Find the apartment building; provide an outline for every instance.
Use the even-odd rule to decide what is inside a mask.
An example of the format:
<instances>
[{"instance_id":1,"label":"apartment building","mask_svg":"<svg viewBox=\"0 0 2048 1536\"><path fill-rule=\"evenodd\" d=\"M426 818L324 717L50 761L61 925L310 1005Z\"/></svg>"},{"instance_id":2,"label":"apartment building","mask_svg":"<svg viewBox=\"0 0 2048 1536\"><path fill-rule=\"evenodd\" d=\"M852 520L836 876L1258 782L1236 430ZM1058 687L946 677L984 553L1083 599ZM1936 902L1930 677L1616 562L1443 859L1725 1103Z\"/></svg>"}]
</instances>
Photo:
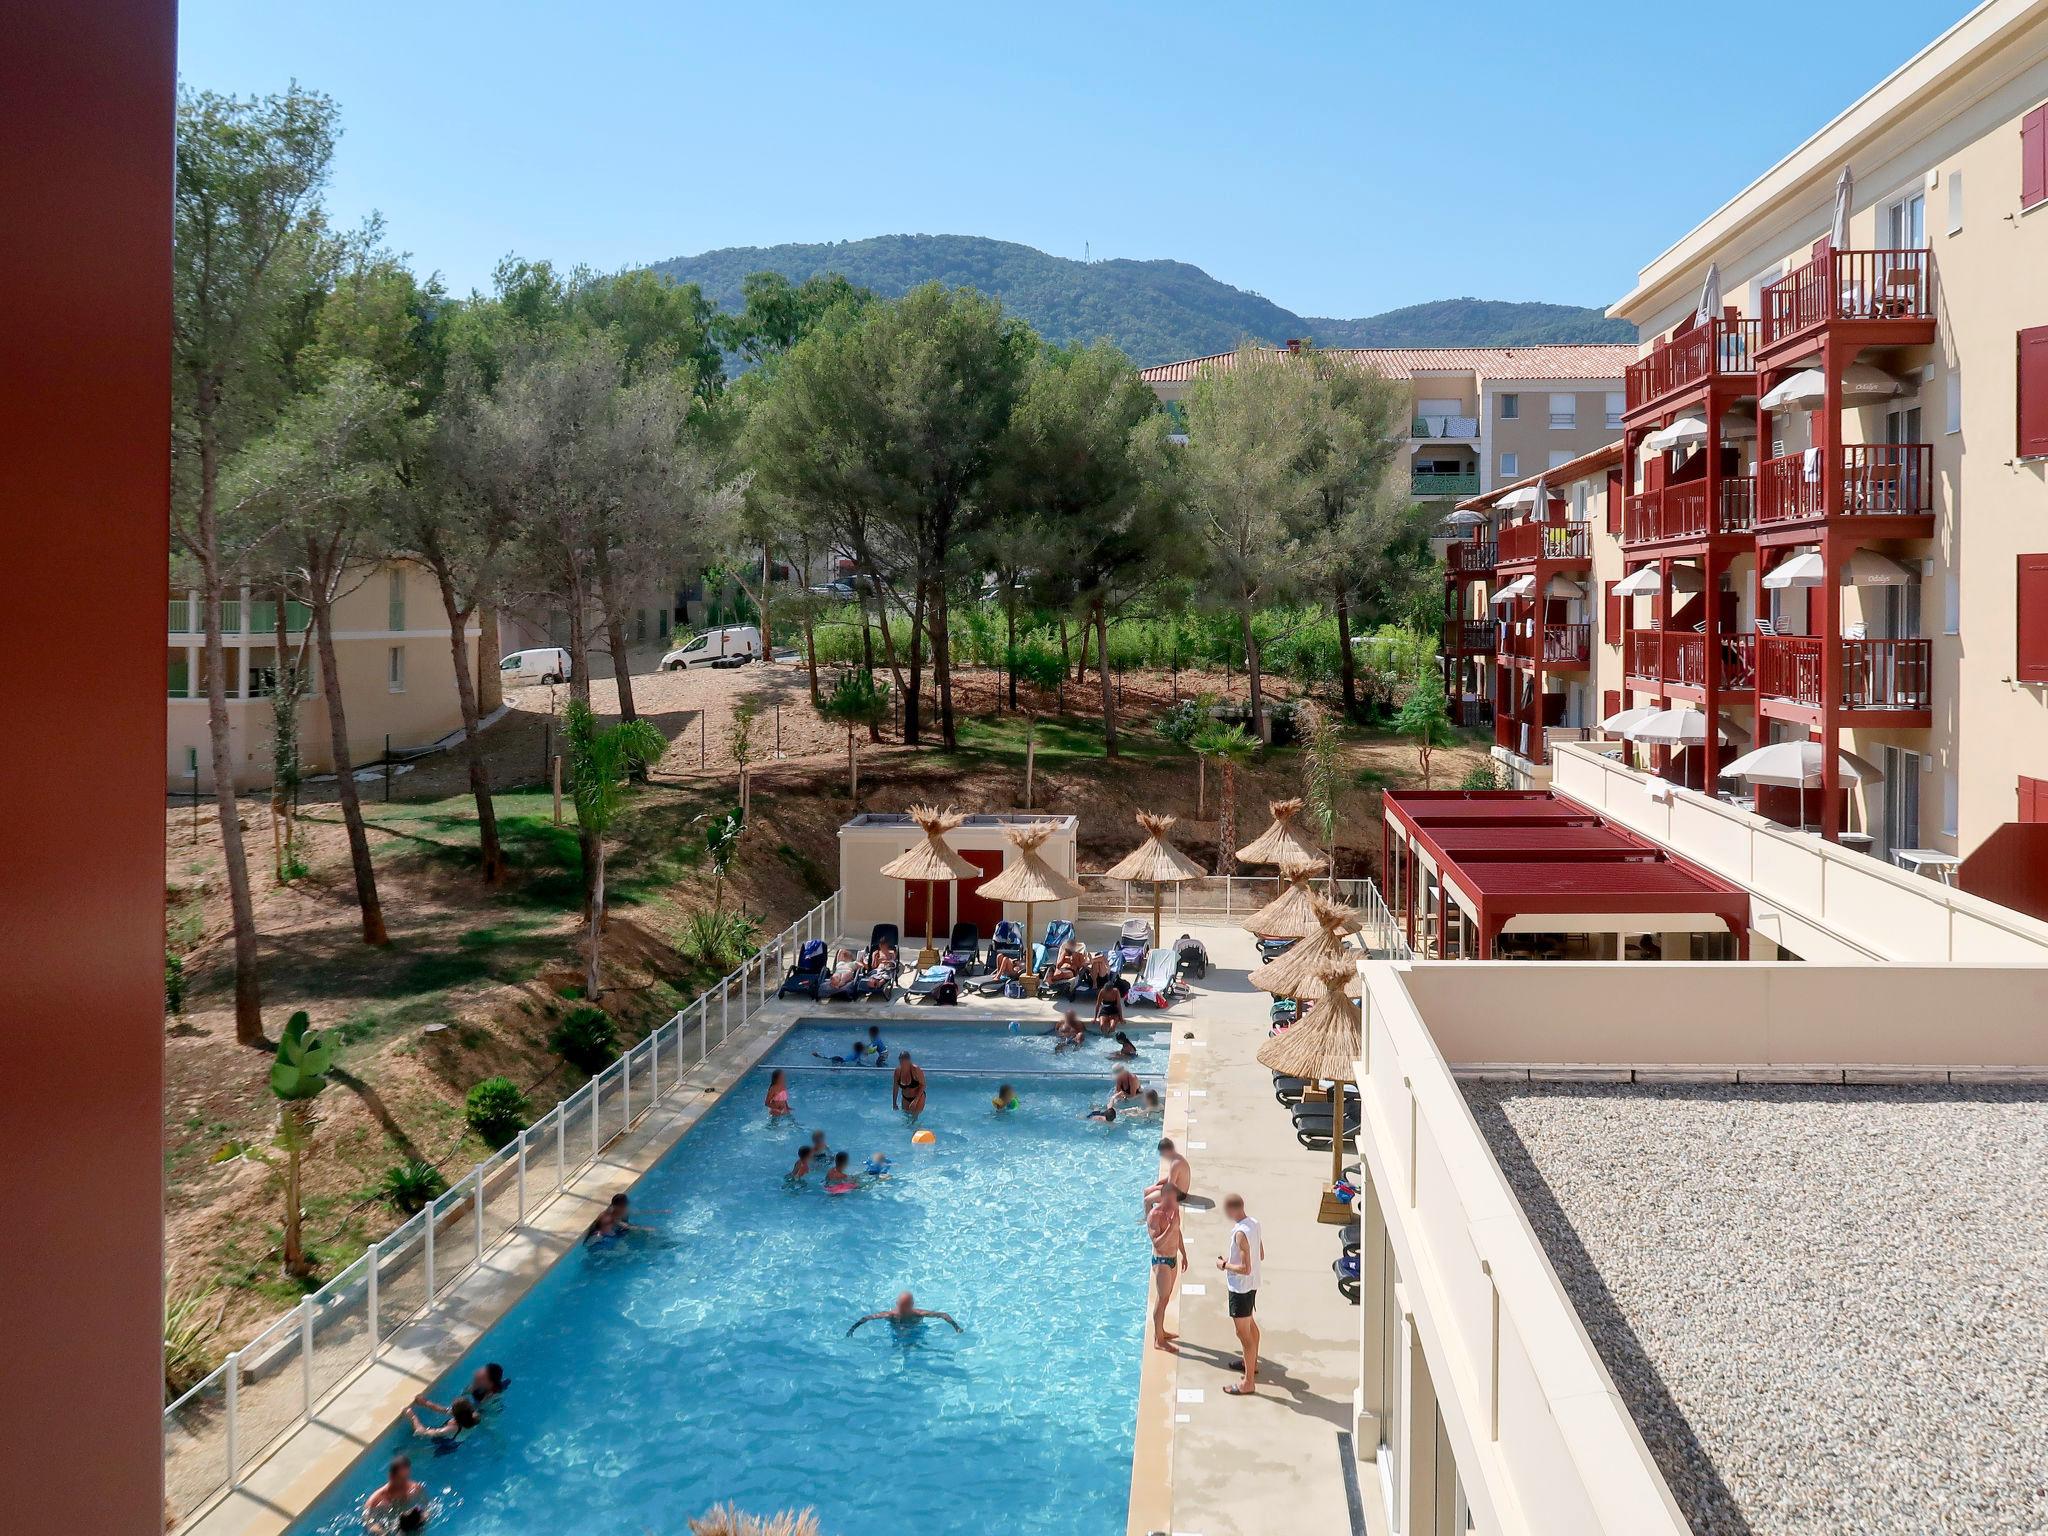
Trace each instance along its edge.
<instances>
[{"instance_id":1,"label":"apartment building","mask_svg":"<svg viewBox=\"0 0 2048 1536\"><path fill-rule=\"evenodd\" d=\"M351 575L334 604L334 646L348 724L350 757L357 765L380 759L386 750L430 745L462 727L447 620L437 587L428 572L408 562L366 564ZM266 787L273 777L273 697L281 671L278 609L275 595L245 588L224 605L223 621L230 742L238 787ZM167 630L168 786L172 791L210 790L213 782L202 605L199 593L187 592L170 599ZM299 717L300 757L305 773L332 771L331 739L307 608L289 600L284 606L282 646L287 660L298 660L308 693ZM474 676L484 688L494 681L499 658L479 655Z\"/></svg>"},{"instance_id":2,"label":"apartment building","mask_svg":"<svg viewBox=\"0 0 2048 1536\"><path fill-rule=\"evenodd\" d=\"M1552 345L1505 348L1322 349L1322 354L1411 383L1413 419L1409 441L1411 491L1419 501L1467 497L1570 460L1619 434L1624 414L1623 371L1636 357L1636 348L1624 345ZM1144 368L1140 375L1170 409L1186 400L1199 376L1233 367L1235 352ZM1298 354L1311 349L1306 341L1290 340L1284 350Z\"/></svg>"}]
</instances>

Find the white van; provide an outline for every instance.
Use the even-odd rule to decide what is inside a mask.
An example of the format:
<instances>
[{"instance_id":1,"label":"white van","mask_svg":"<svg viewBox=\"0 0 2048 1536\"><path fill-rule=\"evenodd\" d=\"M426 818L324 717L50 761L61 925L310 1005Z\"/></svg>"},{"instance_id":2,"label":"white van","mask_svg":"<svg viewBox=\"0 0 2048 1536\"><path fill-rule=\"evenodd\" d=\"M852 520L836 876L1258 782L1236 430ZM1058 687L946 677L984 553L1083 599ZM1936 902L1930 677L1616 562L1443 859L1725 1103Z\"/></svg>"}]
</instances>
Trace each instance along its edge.
<instances>
[{"instance_id":1,"label":"white van","mask_svg":"<svg viewBox=\"0 0 2048 1536\"><path fill-rule=\"evenodd\" d=\"M566 649L555 647L545 647L515 652L503 658L500 665L502 687L536 683L555 684L568 680L572 673L570 656Z\"/></svg>"},{"instance_id":2,"label":"white van","mask_svg":"<svg viewBox=\"0 0 2048 1536\"><path fill-rule=\"evenodd\" d=\"M680 670L698 666L734 667L759 658L763 652L759 628L752 626L730 626L700 633L684 645L663 655L659 665L663 671Z\"/></svg>"}]
</instances>

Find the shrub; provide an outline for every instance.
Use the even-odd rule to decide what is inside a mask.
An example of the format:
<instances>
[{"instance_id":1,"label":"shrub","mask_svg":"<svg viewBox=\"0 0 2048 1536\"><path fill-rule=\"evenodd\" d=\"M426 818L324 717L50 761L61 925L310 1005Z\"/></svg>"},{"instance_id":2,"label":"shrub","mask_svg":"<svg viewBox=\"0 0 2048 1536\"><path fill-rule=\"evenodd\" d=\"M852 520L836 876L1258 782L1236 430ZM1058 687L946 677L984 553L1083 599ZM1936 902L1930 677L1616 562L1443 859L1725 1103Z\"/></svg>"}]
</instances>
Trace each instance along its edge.
<instances>
[{"instance_id":1,"label":"shrub","mask_svg":"<svg viewBox=\"0 0 2048 1536\"><path fill-rule=\"evenodd\" d=\"M723 971L734 969L755 951L754 939L759 926L753 919L741 911L697 911L688 918L679 946L685 957L695 963Z\"/></svg>"},{"instance_id":2,"label":"shrub","mask_svg":"<svg viewBox=\"0 0 2048 1536\"><path fill-rule=\"evenodd\" d=\"M204 1306L215 1287L209 1284L175 1293L166 1292L163 1303L163 1372L166 1404L178 1397L206 1375L210 1362L208 1343L219 1320L218 1314L209 1319Z\"/></svg>"},{"instance_id":3,"label":"shrub","mask_svg":"<svg viewBox=\"0 0 2048 1536\"><path fill-rule=\"evenodd\" d=\"M179 1019L184 1014L185 992L185 981L183 965L181 957L166 950L164 966L164 1004L166 1015Z\"/></svg>"},{"instance_id":4,"label":"shrub","mask_svg":"<svg viewBox=\"0 0 2048 1536\"><path fill-rule=\"evenodd\" d=\"M446 1189L446 1180L433 1165L420 1159L411 1159L389 1168L381 1179L378 1190L379 1196L403 1214L410 1215L422 1209Z\"/></svg>"},{"instance_id":5,"label":"shrub","mask_svg":"<svg viewBox=\"0 0 2048 1536\"><path fill-rule=\"evenodd\" d=\"M595 1075L618 1056L616 1030L611 1018L601 1007L583 1006L573 1010L557 1024L548 1037L549 1046L571 1066L587 1075Z\"/></svg>"},{"instance_id":6,"label":"shrub","mask_svg":"<svg viewBox=\"0 0 2048 1536\"><path fill-rule=\"evenodd\" d=\"M1461 790L1472 791L1498 790L1507 787L1502 781L1502 777L1495 764L1490 763L1471 768L1461 780L1458 786Z\"/></svg>"},{"instance_id":7,"label":"shrub","mask_svg":"<svg viewBox=\"0 0 2048 1536\"><path fill-rule=\"evenodd\" d=\"M469 1090L465 1100L465 1118L468 1125L494 1150L510 1141L526 1126L529 1106L525 1094L507 1078L500 1076L480 1081Z\"/></svg>"}]
</instances>

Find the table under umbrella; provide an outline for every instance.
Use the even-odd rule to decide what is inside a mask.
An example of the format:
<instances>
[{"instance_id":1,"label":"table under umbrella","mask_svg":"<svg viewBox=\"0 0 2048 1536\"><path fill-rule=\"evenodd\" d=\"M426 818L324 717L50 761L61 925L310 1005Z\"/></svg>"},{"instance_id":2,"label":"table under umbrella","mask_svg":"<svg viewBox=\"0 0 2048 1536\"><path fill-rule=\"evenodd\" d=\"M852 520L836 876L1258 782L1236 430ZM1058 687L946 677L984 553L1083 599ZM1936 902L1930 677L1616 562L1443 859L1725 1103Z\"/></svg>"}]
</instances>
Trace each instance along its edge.
<instances>
[{"instance_id":1,"label":"table under umbrella","mask_svg":"<svg viewBox=\"0 0 2048 1536\"><path fill-rule=\"evenodd\" d=\"M1354 1219L1351 1205L1336 1198L1333 1187L1342 1181L1345 1134L1345 1085L1352 1081L1361 1052L1362 1013L1352 999L1350 986L1358 980L1355 964L1326 959L1315 977L1322 994L1316 1007L1305 1020L1268 1040L1256 1053L1256 1059L1277 1073L1311 1082L1327 1081L1331 1084L1332 1158L1330 1185L1324 1190L1318 1221L1340 1225Z\"/></svg>"},{"instance_id":2,"label":"table under umbrella","mask_svg":"<svg viewBox=\"0 0 2048 1536\"><path fill-rule=\"evenodd\" d=\"M1203 877L1203 870L1169 841L1168 834L1177 821L1175 816L1139 811L1134 818L1147 834L1146 840L1107 872L1104 878L1150 882L1153 888L1153 943L1163 944L1162 915L1162 889L1164 885Z\"/></svg>"},{"instance_id":3,"label":"table under umbrella","mask_svg":"<svg viewBox=\"0 0 2048 1536\"><path fill-rule=\"evenodd\" d=\"M946 844L944 834L961 824L965 815L951 808L942 809L932 806L911 806L906 813L923 831L924 839L882 867L880 874L901 881L946 882L949 893L949 912L954 905L954 889L959 878L977 876L981 871ZM918 965L925 968L936 963L940 954L932 942L930 908L927 903L925 947L920 953Z\"/></svg>"},{"instance_id":4,"label":"table under umbrella","mask_svg":"<svg viewBox=\"0 0 2048 1536\"><path fill-rule=\"evenodd\" d=\"M1038 851L1055 829L1052 822L1031 822L1006 829L1006 836L1016 855L999 874L984 882L979 891L988 899L1022 904L1025 908L1024 941L1027 979L1034 977L1032 927L1035 904L1078 898L1082 889L1070 878L1046 863Z\"/></svg>"}]
</instances>

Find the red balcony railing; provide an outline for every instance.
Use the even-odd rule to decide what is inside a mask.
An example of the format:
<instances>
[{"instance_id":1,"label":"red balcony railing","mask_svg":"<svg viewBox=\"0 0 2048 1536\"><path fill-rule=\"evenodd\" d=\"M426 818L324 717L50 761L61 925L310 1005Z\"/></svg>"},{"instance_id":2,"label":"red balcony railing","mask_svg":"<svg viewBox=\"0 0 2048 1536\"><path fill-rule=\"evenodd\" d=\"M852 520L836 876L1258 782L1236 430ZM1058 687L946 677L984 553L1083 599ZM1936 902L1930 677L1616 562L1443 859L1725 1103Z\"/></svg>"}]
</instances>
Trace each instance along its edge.
<instances>
[{"instance_id":1,"label":"red balcony railing","mask_svg":"<svg viewBox=\"0 0 2048 1536\"><path fill-rule=\"evenodd\" d=\"M1838 448L1842 485L1839 516L1875 516L1925 513L1931 509L1933 477L1931 444L1850 444ZM1798 453L1767 460L1759 466L1756 524L1769 525L1820 519L1827 510L1824 506L1825 479L1818 454Z\"/></svg>"},{"instance_id":2,"label":"red balcony railing","mask_svg":"<svg viewBox=\"0 0 2048 1536\"><path fill-rule=\"evenodd\" d=\"M1715 376L1754 373L1754 355L1762 336L1762 321L1757 319L1728 319L1723 317L1674 339L1657 343L1650 354L1625 369L1626 406L1630 412Z\"/></svg>"},{"instance_id":3,"label":"red balcony railing","mask_svg":"<svg viewBox=\"0 0 2048 1536\"><path fill-rule=\"evenodd\" d=\"M1490 654L1495 650L1496 624L1491 620L1468 620L1450 620L1446 632L1446 648L1453 652Z\"/></svg>"},{"instance_id":4,"label":"red balcony railing","mask_svg":"<svg viewBox=\"0 0 2048 1536\"><path fill-rule=\"evenodd\" d=\"M1543 658L1546 663L1585 665L1590 655L1591 637L1591 624L1580 622L1576 623L1546 623L1543 627Z\"/></svg>"},{"instance_id":5,"label":"red balcony railing","mask_svg":"<svg viewBox=\"0 0 2048 1536\"><path fill-rule=\"evenodd\" d=\"M1625 642L1627 675L1698 688L1707 687L1708 638L1694 632L1629 631ZM1728 634L1717 637L1713 648L1719 664L1715 687L1729 691L1748 691L1756 686L1756 635Z\"/></svg>"},{"instance_id":6,"label":"red balcony railing","mask_svg":"<svg viewBox=\"0 0 2048 1536\"><path fill-rule=\"evenodd\" d=\"M1586 558L1590 555L1589 524L1582 522L1555 524L1524 522L1504 528L1499 537L1498 563L1505 563L1538 559L1560 560Z\"/></svg>"},{"instance_id":7,"label":"red balcony railing","mask_svg":"<svg viewBox=\"0 0 2048 1536\"><path fill-rule=\"evenodd\" d=\"M1840 643L1842 673L1840 706L1845 709L1922 711L1930 708L1931 641L1906 637L1902 639L1845 639ZM1817 708L1823 703L1824 657L1822 640L1808 636L1761 636L1758 670L1759 693Z\"/></svg>"},{"instance_id":8,"label":"red balcony railing","mask_svg":"<svg viewBox=\"0 0 2048 1536\"><path fill-rule=\"evenodd\" d=\"M1625 500L1622 536L1625 545L1749 532L1754 524L1754 481L1745 477L1716 477L1711 495L1708 480L1690 481L1629 497ZM1710 499L1715 504L1715 516L1709 517Z\"/></svg>"},{"instance_id":9,"label":"red balcony railing","mask_svg":"<svg viewBox=\"0 0 2048 1536\"><path fill-rule=\"evenodd\" d=\"M1497 548L1492 540L1480 541L1466 539L1450 544L1446 552L1446 566L1452 573L1473 574L1487 574L1496 567Z\"/></svg>"},{"instance_id":10,"label":"red balcony railing","mask_svg":"<svg viewBox=\"0 0 2048 1536\"><path fill-rule=\"evenodd\" d=\"M1766 349L1834 321L1926 320L1932 317L1932 251L1922 249L1830 250L1764 288L1761 295L1762 333L1757 345Z\"/></svg>"}]
</instances>

